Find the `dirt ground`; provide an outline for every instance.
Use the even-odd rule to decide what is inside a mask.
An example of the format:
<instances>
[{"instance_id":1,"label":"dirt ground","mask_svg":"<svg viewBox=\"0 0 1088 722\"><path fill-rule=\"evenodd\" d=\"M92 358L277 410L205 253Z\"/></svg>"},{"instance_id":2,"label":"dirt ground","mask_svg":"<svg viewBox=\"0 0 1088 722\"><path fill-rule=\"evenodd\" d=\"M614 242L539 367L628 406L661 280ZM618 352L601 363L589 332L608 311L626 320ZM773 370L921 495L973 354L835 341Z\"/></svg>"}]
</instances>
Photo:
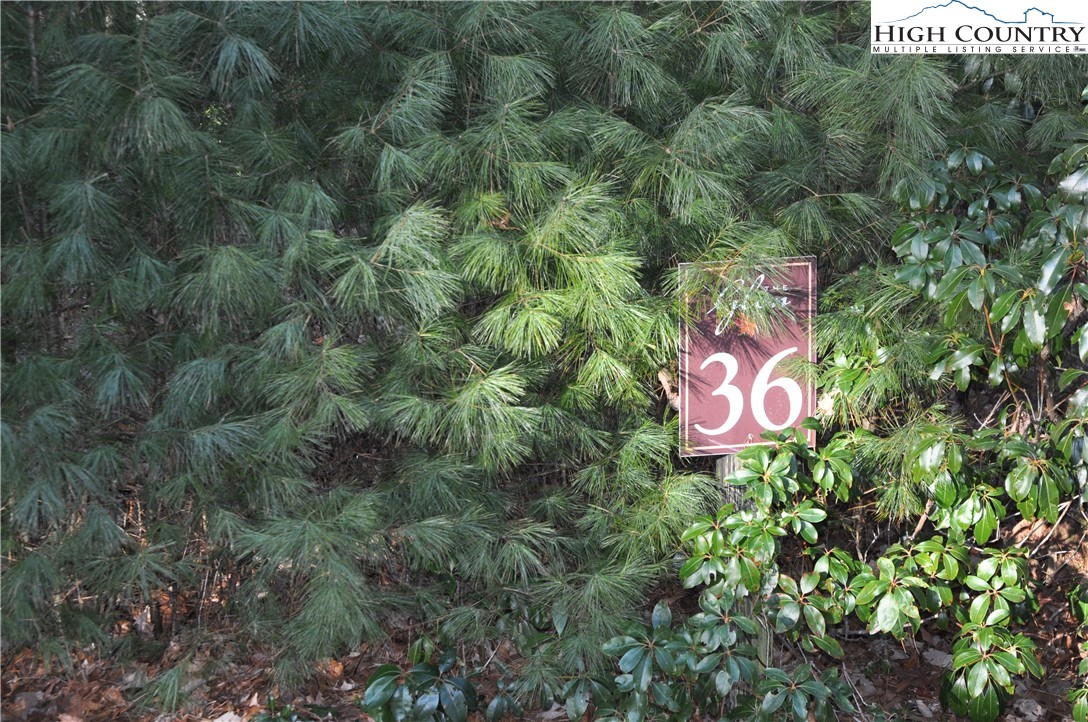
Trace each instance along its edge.
<instances>
[{"instance_id":1,"label":"dirt ground","mask_svg":"<svg viewBox=\"0 0 1088 722\"><path fill-rule=\"evenodd\" d=\"M338 660L327 659L304 694L294 697L281 696L269 683L272 657L259 652L244 652L227 637L214 636L192 656L190 677L180 680L178 690L186 701L182 712L170 714L141 710L137 703L148 680L177 661L180 650L174 643L153 663L125 662L90 655L71 659L67 669L55 661L46 669L29 650L2 655L2 719L6 722L103 722L110 719L148 722L314 720L370 720L359 705L366 679L379 664L406 660L405 640L395 639L379 648L365 645ZM1031 560L1040 609L1022 630L1036 642L1047 673L1042 680L1024 679L1018 686L1018 694L1003 716L1004 722L1048 722L1072 718L1066 693L1076 681L1080 642L1088 641L1088 629L1080 627L1070 612L1066 594L1077 584L1088 584L1088 525L1071 515L1054 529L1045 524L1010 530L1015 539L1031 550L1045 540L1045 550ZM838 635L847 653L841 670L854 689L857 713L839 718L870 722L898 719L916 721L957 719L941 709L938 697L941 671L950 664L950 638L924 626L917 638L902 644L886 636L870 637L863 631ZM566 715L555 709L525 713L527 718L545 722L564 722ZM495 682L484 677L476 681L486 699ZM788 665L797 650L778 649L782 662ZM517 667L516 653L504 645L508 665Z\"/></svg>"}]
</instances>

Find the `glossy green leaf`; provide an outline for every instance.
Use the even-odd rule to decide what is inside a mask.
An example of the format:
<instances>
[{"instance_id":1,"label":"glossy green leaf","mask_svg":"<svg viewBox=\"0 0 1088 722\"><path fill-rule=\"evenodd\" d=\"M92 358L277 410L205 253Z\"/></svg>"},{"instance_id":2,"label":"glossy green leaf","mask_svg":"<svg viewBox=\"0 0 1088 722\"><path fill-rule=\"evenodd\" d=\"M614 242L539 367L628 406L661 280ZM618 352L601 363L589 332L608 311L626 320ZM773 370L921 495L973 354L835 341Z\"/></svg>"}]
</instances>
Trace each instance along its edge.
<instances>
[{"instance_id":1,"label":"glossy green leaf","mask_svg":"<svg viewBox=\"0 0 1088 722\"><path fill-rule=\"evenodd\" d=\"M469 681L462 677L455 676L449 678L449 681L463 692L469 711L475 711L478 706L478 696L474 685Z\"/></svg>"},{"instance_id":2,"label":"glossy green leaf","mask_svg":"<svg viewBox=\"0 0 1088 722\"><path fill-rule=\"evenodd\" d=\"M1000 320L999 330L1003 334L1009 333L1016 325L1020 321L1023 303L1018 296L1014 301L1008 313L1004 314Z\"/></svg>"},{"instance_id":3,"label":"glossy green leaf","mask_svg":"<svg viewBox=\"0 0 1088 722\"><path fill-rule=\"evenodd\" d=\"M976 624L982 624L984 623L990 607L990 597L985 594L980 594L972 599L969 609L969 617L972 622Z\"/></svg>"},{"instance_id":4,"label":"glossy green leaf","mask_svg":"<svg viewBox=\"0 0 1088 722\"><path fill-rule=\"evenodd\" d=\"M894 562L886 557L879 557L876 562L876 564L882 579L893 579L896 575Z\"/></svg>"},{"instance_id":5,"label":"glossy green leaf","mask_svg":"<svg viewBox=\"0 0 1088 722\"><path fill-rule=\"evenodd\" d=\"M812 634L823 637L826 633L826 622L822 613L809 603L803 607L804 615L808 626Z\"/></svg>"},{"instance_id":6,"label":"glossy green leaf","mask_svg":"<svg viewBox=\"0 0 1088 722\"><path fill-rule=\"evenodd\" d=\"M672 653L663 645L657 645L653 651L653 659L657 667L666 674L672 675L676 673L677 663Z\"/></svg>"},{"instance_id":7,"label":"glossy green leaf","mask_svg":"<svg viewBox=\"0 0 1088 722\"><path fill-rule=\"evenodd\" d=\"M714 677L715 688L719 695L723 697L727 696L732 690L734 679L726 670L720 670Z\"/></svg>"},{"instance_id":8,"label":"glossy green leaf","mask_svg":"<svg viewBox=\"0 0 1088 722\"><path fill-rule=\"evenodd\" d=\"M1025 305L1024 316L1024 329L1028 340L1037 347L1042 346L1046 338L1046 320L1044 315L1039 308L1035 298L1030 298Z\"/></svg>"},{"instance_id":9,"label":"glossy green leaf","mask_svg":"<svg viewBox=\"0 0 1088 722\"><path fill-rule=\"evenodd\" d=\"M432 689L422 693L417 697L413 706L413 713L417 719L426 719L430 717L437 711L440 701L440 692L436 689Z\"/></svg>"},{"instance_id":10,"label":"glossy green leaf","mask_svg":"<svg viewBox=\"0 0 1088 722\"><path fill-rule=\"evenodd\" d=\"M603 645L602 649L607 655L614 656L620 654L639 644L634 638L627 636L618 636L611 639Z\"/></svg>"},{"instance_id":11,"label":"glossy green leaf","mask_svg":"<svg viewBox=\"0 0 1088 722\"><path fill-rule=\"evenodd\" d=\"M880 580L874 580L866 583L858 594L856 600L859 605L867 605L879 595L885 592L890 584L886 581Z\"/></svg>"},{"instance_id":12,"label":"glossy green leaf","mask_svg":"<svg viewBox=\"0 0 1088 722\"><path fill-rule=\"evenodd\" d=\"M394 692L389 701L389 709L394 720L400 722L407 717L413 706L413 701L411 693L406 685L400 685Z\"/></svg>"},{"instance_id":13,"label":"glossy green leaf","mask_svg":"<svg viewBox=\"0 0 1088 722\"><path fill-rule=\"evenodd\" d=\"M718 667L722 657L722 653L714 653L701 658L696 665L694 671L699 674L705 674L710 672Z\"/></svg>"},{"instance_id":14,"label":"glossy green leaf","mask_svg":"<svg viewBox=\"0 0 1088 722\"><path fill-rule=\"evenodd\" d=\"M1019 603L1025 601L1027 597L1027 593L1021 588L1013 586L1009 586L1000 590L999 594L1005 599L1014 603Z\"/></svg>"},{"instance_id":15,"label":"glossy green leaf","mask_svg":"<svg viewBox=\"0 0 1088 722\"><path fill-rule=\"evenodd\" d=\"M652 659L649 655L645 655L640 664L632 672L635 685L639 690L644 692L648 689L652 676L653 668Z\"/></svg>"},{"instance_id":16,"label":"glossy green leaf","mask_svg":"<svg viewBox=\"0 0 1088 722\"><path fill-rule=\"evenodd\" d=\"M989 677L988 666L983 659L970 667L967 673L967 689L971 697L977 697L982 694L989 682Z\"/></svg>"},{"instance_id":17,"label":"glossy green leaf","mask_svg":"<svg viewBox=\"0 0 1088 722\"><path fill-rule=\"evenodd\" d=\"M981 652L972 647L970 647L953 655L952 665L953 669L959 669L973 664L982 658Z\"/></svg>"},{"instance_id":18,"label":"glossy green leaf","mask_svg":"<svg viewBox=\"0 0 1088 722\"><path fill-rule=\"evenodd\" d=\"M749 591L755 591L759 588L760 578L759 571L754 562L746 557L742 556L737 559L738 563L742 582Z\"/></svg>"},{"instance_id":19,"label":"glossy green leaf","mask_svg":"<svg viewBox=\"0 0 1088 722\"><path fill-rule=\"evenodd\" d=\"M656 604L652 612L651 619L652 627L655 629L666 628L670 626L672 622L672 614L668 605L664 600Z\"/></svg>"},{"instance_id":20,"label":"glossy green leaf","mask_svg":"<svg viewBox=\"0 0 1088 722\"><path fill-rule=\"evenodd\" d=\"M1020 292L1015 290L1004 293L997 297L990 307L989 314L989 319L992 323L996 323L1006 316L1020 297Z\"/></svg>"},{"instance_id":21,"label":"glossy green leaf","mask_svg":"<svg viewBox=\"0 0 1088 722\"><path fill-rule=\"evenodd\" d=\"M1003 651L997 651L992 654L993 658L1012 674L1023 674L1025 670L1024 666L1016 656L1011 653Z\"/></svg>"},{"instance_id":22,"label":"glossy green leaf","mask_svg":"<svg viewBox=\"0 0 1088 722\"><path fill-rule=\"evenodd\" d=\"M626 673L633 673L634 669L641 663L647 651L645 647L641 646L637 646L628 650L619 660L618 665L621 670Z\"/></svg>"},{"instance_id":23,"label":"glossy green leaf","mask_svg":"<svg viewBox=\"0 0 1088 722\"><path fill-rule=\"evenodd\" d=\"M841 645L837 640L830 636L824 636L813 639L814 644L820 648L832 657L836 659L842 659L844 656L844 651Z\"/></svg>"},{"instance_id":24,"label":"glossy green leaf","mask_svg":"<svg viewBox=\"0 0 1088 722\"><path fill-rule=\"evenodd\" d=\"M1013 468L1006 477L1005 488L1010 497L1015 501L1019 501L1027 498L1033 488L1037 472L1036 468L1026 464L1022 464Z\"/></svg>"},{"instance_id":25,"label":"glossy green leaf","mask_svg":"<svg viewBox=\"0 0 1088 722\"><path fill-rule=\"evenodd\" d=\"M1041 274L1037 287L1044 294L1050 294L1054 289L1062 277L1066 266L1066 259L1068 259L1070 248L1063 246L1050 255L1041 267Z\"/></svg>"},{"instance_id":26,"label":"glossy green leaf","mask_svg":"<svg viewBox=\"0 0 1088 722\"><path fill-rule=\"evenodd\" d=\"M1088 694L1083 694L1075 699L1072 711L1074 722L1088 722Z\"/></svg>"},{"instance_id":27,"label":"glossy green leaf","mask_svg":"<svg viewBox=\"0 0 1088 722\"><path fill-rule=\"evenodd\" d=\"M510 706L509 700L503 693L495 696L487 706L485 712L485 716L488 722L497 722L508 714ZM572 711L568 701L568 706L567 708L568 718L573 722L582 716L570 717ZM425 714L419 717L425 718Z\"/></svg>"},{"instance_id":28,"label":"glossy green leaf","mask_svg":"<svg viewBox=\"0 0 1088 722\"><path fill-rule=\"evenodd\" d=\"M968 287L968 301L975 310L981 310L983 304L985 300L985 286L983 277L979 276Z\"/></svg>"},{"instance_id":29,"label":"glossy green leaf","mask_svg":"<svg viewBox=\"0 0 1088 722\"><path fill-rule=\"evenodd\" d=\"M967 275L970 269L966 267L959 267L943 276L937 287L934 296L936 300L943 301L948 299L960 289L962 282Z\"/></svg>"},{"instance_id":30,"label":"glossy green leaf","mask_svg":"<svg viewBox=\"0 0 1088 722\"><path fill-rule=\"evenodd\" d=\"M788 690L782 689L780 690L766 693L760 707L760 711L764 714L772 714L782 706L788 694Z\"/></svg>"},{"instance_id":31,"label":"glossy green leaf","mask_svg":"<svg viewBox=\"0 0 1088 722\"><path fill-rule=\"evenodd\" d=\"M794 628L799 620L801 613L800 605L794 601L787 601L780 606L775 621L775 629L779 632L783 632Z\"/></svg>"},{"instance_id":32,"label":"glossy green leaf","mask_svg":"<svg viewBox=\"0 0 1088 722\"><path fill-rule=\"evenodd\" d=\"M468 705L464 694L461 689L450 683L442 684L440 691L440 699L443 713L445 714L449 722L466 722L468 714Z\"/></svg>"},{"instance_id":33,"label":"glossy green leaf","mask_svg":"<svg viewBox=\"0 0 1088 722\"><path fill-rule=\"evenodd\" d=\"M972 150L967 152L966 157L966 164L968 168L973 174L978 175L981 173L983 166L983 156L976 151Z\"/></svg>"},{"instance_id":34,"label":"glossy green leaf","mask_svg":"<svg viewBox=\"0 0 1088 722\"><path fill-rule=\"evenodd\" d=\"M985 507L974 528L974 534L976 541L980 544L986 544L990 539L997 527L998 519L989 507Z\"/></svg>"},{"instance_id":35,"label":"glossy green leaf","mask_svg":"<svg viewBox=\"0 0 1088 722\"><path fill-rule=\"evenodd\" d=\"M375 709L385 704L392 696L396 689L400 673L400 668L394 665L388 664L381 666L373 673L368 681L363 702L364 706L369 709Z\"/></svg>"},{"instance_id":36,"label":"glossy green leaf","mask_svg":"<svg viewBox=\"0 0 1088 722\"><path fill-rule=\"evenodd\" d=\"M888 632L898 632L901 626L900 617L900 610L898 605L892 594L887 594L881 598L877 606L876 613L874 617L875 623L875 629Z\"/></svg>"},{"instance_id":37,"label":"glossy green leaf","mask_svg":"<svg viewBox=\"0 0 1088 722\"><path fill-rule=\"evenodd\" d=\"M994 722L1001 710L996 690L992 685L987 685L968 702L968 714L973 722Z\"/></svg>"}]
</instances>

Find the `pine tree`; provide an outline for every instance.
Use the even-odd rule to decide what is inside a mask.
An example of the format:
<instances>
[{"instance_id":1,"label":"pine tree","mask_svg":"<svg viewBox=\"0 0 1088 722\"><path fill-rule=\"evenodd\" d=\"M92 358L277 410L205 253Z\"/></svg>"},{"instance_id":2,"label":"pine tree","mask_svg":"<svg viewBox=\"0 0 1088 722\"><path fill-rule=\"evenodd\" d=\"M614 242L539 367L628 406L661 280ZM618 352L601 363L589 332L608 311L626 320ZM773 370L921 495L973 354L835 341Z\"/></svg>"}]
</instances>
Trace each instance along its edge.
<instances>
[{"instance_id":1,"label":"pine tree","mask_svg":"<svg viewBox=\"0 0 1088 722\"><path fill-rule=\"evenodd\" d=\"M708 466L678 461L676 421L656 380L674 362L678 323L676 263L814 254L831 281L865 263L891 258L892 188L908 183L953 141L984 147L1033 169L1075 128L1086 65L1079 57L869 57L866 3L60 3L4 3L2 112L4 637L13 644L120 643L110 630L163 595L190 600L211 582L222 590L224 621L278 652L282 680L298 680L317 658L396 633L407 617L458 644L510 638L523 647L520 694L554 696L570 674L606 668L600 644L650 605L688 522L720 498ZM875 333L895 345L899 361L850 413L877 413L889 396L909 391L924 350L900 335L907 317L888 313ZM839 312L823 331L825 351L864 342L873 327ZM914 302L873 281L880 302L906 314ZM832 310L846 309L868 287L864 285L830 295Z\"/></svg>"}]
</instances>

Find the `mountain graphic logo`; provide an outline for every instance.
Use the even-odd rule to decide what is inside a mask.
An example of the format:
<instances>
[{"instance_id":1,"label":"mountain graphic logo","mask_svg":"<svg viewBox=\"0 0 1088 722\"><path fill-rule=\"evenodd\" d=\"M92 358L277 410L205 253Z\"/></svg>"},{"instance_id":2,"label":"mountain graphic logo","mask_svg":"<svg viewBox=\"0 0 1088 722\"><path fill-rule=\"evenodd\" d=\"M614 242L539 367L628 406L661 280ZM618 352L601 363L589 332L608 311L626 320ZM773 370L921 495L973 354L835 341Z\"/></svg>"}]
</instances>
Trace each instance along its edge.
<instances>
[{"instance_id":1,"label":"mountain graphic logo","mask_svg":"<svg viewBox=\"0 0 1088 722\"><path fill-rule=\"evenodd\" d=\"M1083 44L1088 38L1088 1L1076 0L871 0L871 52L885 54L933 54L986 53L1033 54L1084 53Z\"/></svg>"},{"instance_id":2,"label":"mountain graphic logo","mask_svg":"<svg viewBox=\"0 0 1088 722\"><path fill-rule=\"evenodd\" d=\"M998 16L987 10L960 0L950 0L942 4L928 6L909 16L889 22L896 23L902 23L916 18L932 11L938 11L945 9L960 11L974 11L993 21L1007 25L1074 25L1080 23L1058 20L1053 13L1034 6L1025 9L1020 19L1006 19Z\"/></svg>"}]
</instances>

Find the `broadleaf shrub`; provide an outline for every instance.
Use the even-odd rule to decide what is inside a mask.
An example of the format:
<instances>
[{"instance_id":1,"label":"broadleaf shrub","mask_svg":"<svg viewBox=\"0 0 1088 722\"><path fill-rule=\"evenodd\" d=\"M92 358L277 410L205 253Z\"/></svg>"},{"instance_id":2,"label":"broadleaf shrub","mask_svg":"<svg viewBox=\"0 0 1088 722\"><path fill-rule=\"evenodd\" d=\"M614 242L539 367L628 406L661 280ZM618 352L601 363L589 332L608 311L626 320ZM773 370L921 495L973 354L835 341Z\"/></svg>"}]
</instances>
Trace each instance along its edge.
<instances>
[{"instance_id":1,"label":"broadleaf shrub","mask_svg":"<svg viewBox=\"0 0 1088 722\"><path fill-rule=\"evenodd\" d=\"M706 610L726 609L711 622L713 641L756 632L756 618L783 643L795 643L807 652L842 657L842 648L828 630L854 615L871 634L884 633L899 639L917 635L924 623L953 631L952 662L941 688L941 703L976 722L993 722L1014 693L1017 677L1043 675L1034 640L1017 630L1037 608L1027 563L1030 551L1008 535L1013 510L1025 520L1054 522L1088 499L1088 462L1083 453L1088 417L1084 338L1088 269L1088 190L1067 181L1088 168L1088 146L1078 144L1054 160L1065 177L1038 182L1004 174L976 148L955 148L923 178L901 183L894 193L910 217L891 237L900 262L875 272L886 295L909 289L928 310L910 331L927 339L931 408L919 410L908 435L900 424L873 429L833 423L837 419L856 419L876 378L900 361L875 333L852 359L841 352L822 364L823 395L832 401L818 450L807 449L803 436L766 434L769 444L743 450L726 482L743 487L748 505L696 520L683 535L689 557L680 570L685 586L703 588L696 625L707 623ZM870 488L883 496L885 514L907 516L902 486L925 505L915 530L866 559L820 538L831 508L848 507ZM797 678L814 674L806 663L792 674L759 665L753 648L737 647L748 652L744 676L711 665L706 674L726 674L725 694L740 680L760 700L759 714L775 713L792 690L792 719L826 714L827 693L806 699ZM749 615L732 618L727 611L740 596L754 600ZM953 402L972 413L967 420L947 416L942 406ZM787 539L804 557L785 562L780 555ZM877 461L891 452L901 456L893 470ZM1069 696L1083 716L1084 691L1074 690ZM879 303L871 309L853 305L847 313L879 313ZM901 479L881 479L890 471Z\"/></svg>"}]
</instances>

